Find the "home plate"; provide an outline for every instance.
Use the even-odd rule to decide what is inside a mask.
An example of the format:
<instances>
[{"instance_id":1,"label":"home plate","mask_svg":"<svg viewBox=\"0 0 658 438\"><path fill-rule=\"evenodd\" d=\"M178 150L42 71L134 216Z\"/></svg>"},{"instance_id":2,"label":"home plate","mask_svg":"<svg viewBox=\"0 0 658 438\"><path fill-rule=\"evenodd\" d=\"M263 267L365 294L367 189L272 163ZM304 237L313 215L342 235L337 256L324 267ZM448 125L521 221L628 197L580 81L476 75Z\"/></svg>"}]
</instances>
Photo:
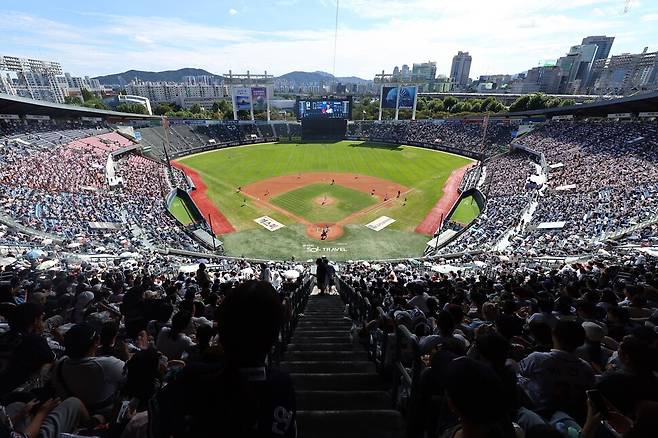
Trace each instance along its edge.
<instances>
[{"instance_id":1,"label":"home plate","mask_svg":"<svg viewBox=\"0 0 658 438\"><path fill-rule=\"evenodd\" d=\"M391 224L395 222L395 220L389 217L385 216L382 216L377 219L365 225L367 227L375 231L380 231L385 228Z\"/></svg>"}]
</instances>

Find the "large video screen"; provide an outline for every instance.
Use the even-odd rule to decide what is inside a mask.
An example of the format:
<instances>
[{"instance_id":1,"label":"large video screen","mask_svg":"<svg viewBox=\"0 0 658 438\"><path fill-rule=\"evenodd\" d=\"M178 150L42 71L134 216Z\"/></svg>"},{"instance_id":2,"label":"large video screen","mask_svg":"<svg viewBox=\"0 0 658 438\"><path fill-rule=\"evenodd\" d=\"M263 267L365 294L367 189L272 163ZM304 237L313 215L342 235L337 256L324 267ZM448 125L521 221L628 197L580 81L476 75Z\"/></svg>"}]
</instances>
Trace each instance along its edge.
<instances>
[{"instance_id":1,"label":"large video screen","mask_svg":"<svg viewBox=\"0 0 658 438\"><path fill-rule=\"evenodd\" d=\"M345 98L329 98L307 99L298 99L296 105L297 115L299 119L350 119L352 114L352 97Z\"/></svg>"}]
</instances>

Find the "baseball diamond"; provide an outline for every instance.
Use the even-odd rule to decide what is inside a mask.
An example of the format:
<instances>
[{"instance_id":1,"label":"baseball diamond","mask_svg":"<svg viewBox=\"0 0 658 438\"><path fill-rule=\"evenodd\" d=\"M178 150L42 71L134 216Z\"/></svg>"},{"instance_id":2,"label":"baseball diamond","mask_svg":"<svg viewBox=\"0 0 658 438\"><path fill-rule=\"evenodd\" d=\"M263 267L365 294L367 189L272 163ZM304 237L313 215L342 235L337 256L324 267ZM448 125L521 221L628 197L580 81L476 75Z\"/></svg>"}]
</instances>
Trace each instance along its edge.
<instances>
[{"instance_id":1,"label":"baseball diamond","mask_svg":"<svg viewBox=\"0 0 658 438\"><path fill-rule=\"evenodd\" d=\"M459 196L457 189L463 173L472 163L471 159L443 152L409 146L387 145L356 141L342 141L333 143L274 143L227 148L185 157L173 162L194 181L196 189L191 196L204 215L212 219L214 231L220 235L228 255L262 258L308 259L315 253L337 247L344 248L336 256L340 259L377 259L408 257L420 255L435 229L431 228L448 212ZM260 216L268 216L286 225L275 232L268 232L253 221ZM391 217L396 221L384 230L376 231L366 228L366 224L382 216Z\"/></svg>"}]
</instances>

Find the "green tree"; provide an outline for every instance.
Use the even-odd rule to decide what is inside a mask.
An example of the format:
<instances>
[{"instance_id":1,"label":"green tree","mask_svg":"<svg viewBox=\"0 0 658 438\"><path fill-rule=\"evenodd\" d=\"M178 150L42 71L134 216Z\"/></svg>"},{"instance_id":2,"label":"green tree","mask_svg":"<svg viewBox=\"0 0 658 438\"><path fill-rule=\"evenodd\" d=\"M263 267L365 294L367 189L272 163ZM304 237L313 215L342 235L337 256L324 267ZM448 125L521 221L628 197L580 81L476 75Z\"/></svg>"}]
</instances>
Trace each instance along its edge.
<instances>
[{"instance_id":1,"label":"green tree","mask_svg":"<svg viewBox=\"0 0 658 438\"><path fill-rule=\"evenodd\" d=\"M564 99L560 104L561 107L570 106L575 105L576 103L574 99L568 98L570 99Z\"/></svg>"},{"instance_id":2,"label":"green tree","mask_svg":"<svg viewBox=\"0 0 658 438\"><path fill-rule=\"evenodd\" d=\"M453 106L458 103L458 99L452 96L447 96L443 101L444 108L446 111L450 111Z\"/></svg>"},{"instance_id":3,"label":"green tree","mask_svg":"<svg viewBox=\"0 0 658 438\"><path fill-rule=\"evenodd\" d=\"M474 99L467 102L471 105L471 109L470 111L478 113L482 111L482 101L478 99Z\"/></svg>"},{"instance_id":4,"label":"green tree","mask_svg":"<svg viewBox=\"0 0 658 438\"><path fill-rule=\"evenodd\" d=\"M433 99L429 102L428 106L429 110L433 113L441 112L445 111L444 101L440 99Z\"/></svg>"},{"instance_id":5,"label":"green tree","mask_svg":"<svg viewBox=\"0 0 658 438\"><path fill-rule=\"evenodd\" d=\"M223 114L224 115L231 113L232 115L232 105L227 101L229 100L218 100L220 101L215 101L212 106L212 112L216 113L218 112Z\"/></svg>"},{"instance_id":6,"label":"green tree","mask_svg":"<svg viewBox=\"0 0 658 438\"><path fill-rule=\"evenodd\" d=\"M161 103L156 105L153 109L153 113L157 115L165 115L171 111L175 111L176 109L174 105L167 103Z\"/></svg>"},{"instance_id":7,"label":"green tree","mask_svg":"<svg viewBox=\"0 0 658 438\"><path fill-rule=\"evenodd\" d=\"M196 104L193 104L190 109L190 112L193 114L197 114L201 113L202 109L201 109L200 105Z\"/></svg>"},{"instance_id":8,"label":"green tree","mask_svg":"<svg viewBox=\"0 0 658 438\"><path fill-rule=\"evenodd\" d=\"M83 88L82 91L82 98L85 102L95 100L99 99L98 98L95 94L86 89Z\"/></svg>"},{"instance_id":9,"label":"green tree","mask_svg":"<svg viewBox=\"0 0 658 438\"><path fill-rule=\"evenodd\" d=\"M530 96L527 106L528 110L533 110L544 109L547 107L547 103L549 99L545 94L541 93L535 93Z\"/></svg>"},{"instance_id":10,"label":"green tree","mask_svg":"<svg viewBox=\"0 0 658 438\"><path fill-rule=\"evenodd\" d=\"M501 102L497 100L494 99L494 102L490 103L488 106L487 111L490 112L497 113L505 110L506 109L505 105Z\"/></svg>"},{"instance_id":11,"label":"green tree","mask_svg":"<svg viewBox=\"0 0 658 438\"><path fill-rule=\"evenodd\" d=\"M75 105L79 106L82 105L82 100L79 98L81 97L73 96L65 96L64 101L67 104L71 105Z\"/></svg>"},{"instance_id":12,"label":"green tree","mask_svg":"<svg viewBox=\"0 0 658 438\"><path fill-rule=\"evenodd\" d=\"M126 103L128 102L117 105L116 110L120 112L123 112L137 114L147 114L147 110L144 106L138 103Z\"/></svg>"},{"instance_id":13,"label":"green tree","mask_svg":"<svg viewBox=\"0 0 658 438\"><path fill-rule=\"evenodd\" d=\"M454 114L466 112L470 112L471 110L471 104L467 101L462 101L456 103L450 107L450 113Z\"/></svg>"},{"instance_id":14,"label":"green tree","mask_svg":"<svg viewBox=\"0 0 658 438\"><path fill-rule=\"evenodd\" d=\"M417 103L416 107L417 111L424 111L427 109L428 105L428 103L424 97L417 99Z\"/></svg>"},{"instance_id":15,"label":"green tree","mask_svg":"<svg viewBox=\"0 0 658 438\"><path fill-rule=\"evenodd\" d=\"M530 95L525 95L516 99L510 106L509 110L512 112L526 111L528 108L528 104L530 97Z\"/></svg>"},{"instance_id":16,"label":"green tree","mask_svg":"<svg viewBox=\"0 0 658 438\"><path fill-rule=\"evenodd\" d=\"M105 110L108 110L109 108L104 102L99 99L92 99L94 100L85 101L82 105L82 106L90 108Z\"/></svg>"}]
</instances>

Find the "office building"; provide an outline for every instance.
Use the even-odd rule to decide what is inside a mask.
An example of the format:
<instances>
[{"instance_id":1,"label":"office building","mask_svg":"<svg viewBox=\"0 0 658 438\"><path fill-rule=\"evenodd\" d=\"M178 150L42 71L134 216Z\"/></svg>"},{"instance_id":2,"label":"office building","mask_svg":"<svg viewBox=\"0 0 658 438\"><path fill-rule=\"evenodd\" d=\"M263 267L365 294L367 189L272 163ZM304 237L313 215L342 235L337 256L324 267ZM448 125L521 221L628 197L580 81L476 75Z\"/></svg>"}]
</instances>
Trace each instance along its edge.
<instances>
[{"instance_id":1,"label":"office building","mask_svg":"<svg viewBox=\"0 0 658 438\"><path fill-rule=\"evenodd\" d=\"M583 39L581 45L597 45L597 51L595 56L595 60L604 59L608 58L614 41L615 37L601 36L589 36L584 38Z\"/></svg>"},{"instance_id":2,"label":"office building","mask_svg":"<svg viewBox=\"0 0 658 438\"><path fill-rule=\"evenodd\" d=\"M450 77L453 83L458 87L463 87L468 84L471 64L472 58L468 52L459 51L458 54L453 57L451 69Z\"/></svg>"}]
</instances>

